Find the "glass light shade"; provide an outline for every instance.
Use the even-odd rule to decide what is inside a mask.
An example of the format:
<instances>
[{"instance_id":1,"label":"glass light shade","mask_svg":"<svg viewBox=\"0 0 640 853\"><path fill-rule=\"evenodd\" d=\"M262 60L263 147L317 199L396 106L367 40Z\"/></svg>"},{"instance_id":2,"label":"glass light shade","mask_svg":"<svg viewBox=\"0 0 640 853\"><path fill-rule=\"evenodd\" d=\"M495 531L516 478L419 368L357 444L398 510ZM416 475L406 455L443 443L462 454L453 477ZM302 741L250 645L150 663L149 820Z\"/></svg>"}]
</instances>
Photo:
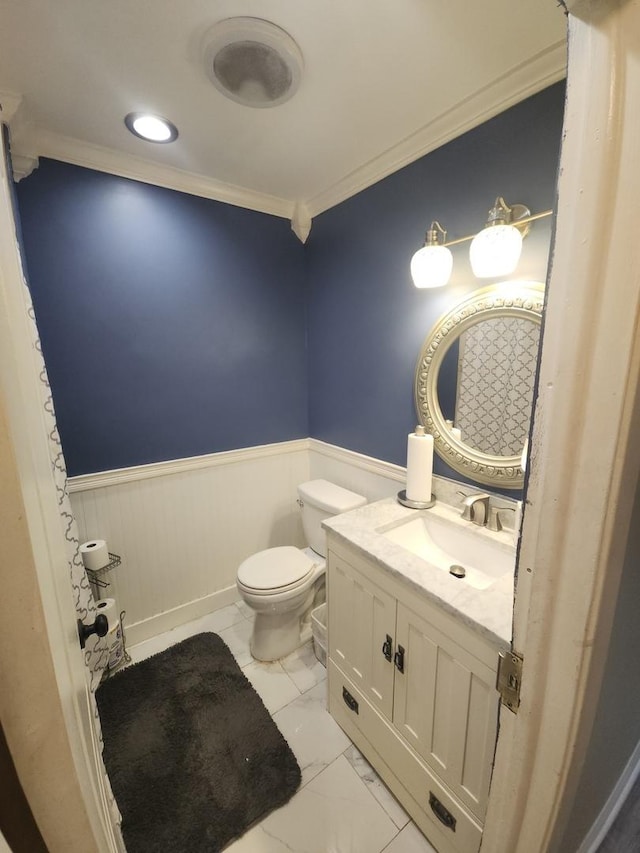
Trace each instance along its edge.
<instances>
[{"instance_id":1,"label":"glass light shade","mask_svg":"<svg viewBox=\"0 0 640 853\"><path fill-rule=\"evenodd\" d=\"M498 277L508 275L514 271L519 260L522 248L522 236L520 232L515 226L503 224L488 226L475 236L470 246L470 261L474 275L479 278Z\"/></svg>"},{"instance_id":2,"label":"glass light shade","mask_svg":"<svg viewBox=\"0 0 640 853\"><path fill-rule=\"evenodd\" d=\"M446 285L450 278L453 264L453 257L451 252L447 247L439 245L432 245L421 248L413 255L410 266L413 283L418 288L434 288Z\"/></svg>"}]
</instances>

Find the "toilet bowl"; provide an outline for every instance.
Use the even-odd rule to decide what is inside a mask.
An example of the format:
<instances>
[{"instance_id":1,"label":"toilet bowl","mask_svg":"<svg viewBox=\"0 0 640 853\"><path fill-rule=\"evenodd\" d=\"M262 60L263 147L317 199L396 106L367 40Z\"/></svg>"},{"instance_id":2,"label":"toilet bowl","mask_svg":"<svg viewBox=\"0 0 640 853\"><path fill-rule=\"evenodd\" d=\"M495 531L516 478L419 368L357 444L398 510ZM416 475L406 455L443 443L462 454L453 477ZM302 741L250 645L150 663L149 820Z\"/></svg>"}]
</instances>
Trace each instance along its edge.
<instances>
[{"instance_id":1,"label":"toilet bowl","mask_svg":"<svg viewBox=\"0 0 640 853\"><path fill-rule=\"evenodd\" d=\"M266 549L249 557L238 568L236 583L240 596L255 614L250 649L254 658L263 661L272 661L288 655L311 638L311 609L324 601L324 580L326 564L326 550L322 519L353 509L366 503L365 498L325 480L315 480L299 485L298 492L305 533L311 546L303 550L292 546L283 546Z\"/></svg>"}]
</instances>

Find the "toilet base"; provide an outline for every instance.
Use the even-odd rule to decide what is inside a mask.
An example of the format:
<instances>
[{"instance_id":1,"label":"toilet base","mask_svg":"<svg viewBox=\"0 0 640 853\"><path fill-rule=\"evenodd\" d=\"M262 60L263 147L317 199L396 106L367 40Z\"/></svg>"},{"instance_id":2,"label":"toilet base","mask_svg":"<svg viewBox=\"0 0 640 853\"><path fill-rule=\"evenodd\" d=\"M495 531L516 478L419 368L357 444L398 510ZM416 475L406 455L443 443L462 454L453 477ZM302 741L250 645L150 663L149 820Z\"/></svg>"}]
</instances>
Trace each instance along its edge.
<instances>
[{"instance_id":1,"label":"toilet base","mask_svg":"<svg viewBox=\"0 0 640 853\"><path fill-rule=\"evenodd\" d=\"M290 654L309 640L311 636L310 607L301 613L290 613L279 614L269 613L255 613L253 630L250 642L250 650L253 657L257 660L267 662L275 661Z\"/></svg>"}]
</instances>

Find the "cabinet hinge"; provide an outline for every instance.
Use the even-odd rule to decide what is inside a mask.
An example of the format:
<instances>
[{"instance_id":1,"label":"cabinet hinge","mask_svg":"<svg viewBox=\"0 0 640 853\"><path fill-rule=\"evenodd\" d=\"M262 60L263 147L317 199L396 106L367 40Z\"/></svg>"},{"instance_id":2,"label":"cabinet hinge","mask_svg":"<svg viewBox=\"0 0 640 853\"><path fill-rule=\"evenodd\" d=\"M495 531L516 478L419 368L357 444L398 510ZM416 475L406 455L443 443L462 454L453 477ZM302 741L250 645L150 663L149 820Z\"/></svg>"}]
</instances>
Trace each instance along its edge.
<instances>
[{"instance_id":1,"label":"cabinet hinge","mask_svg":"<svg viewBox=\"0 0 640 853\"><path fill-rule=\"evenodd\" d=\"M512 712L517 713L520 702L520 688L522 676L523 661L523 657L512 651L499 654L498 670L496 687L500 694L502 703L508 707Z\"/></svg>"}]
</instances>

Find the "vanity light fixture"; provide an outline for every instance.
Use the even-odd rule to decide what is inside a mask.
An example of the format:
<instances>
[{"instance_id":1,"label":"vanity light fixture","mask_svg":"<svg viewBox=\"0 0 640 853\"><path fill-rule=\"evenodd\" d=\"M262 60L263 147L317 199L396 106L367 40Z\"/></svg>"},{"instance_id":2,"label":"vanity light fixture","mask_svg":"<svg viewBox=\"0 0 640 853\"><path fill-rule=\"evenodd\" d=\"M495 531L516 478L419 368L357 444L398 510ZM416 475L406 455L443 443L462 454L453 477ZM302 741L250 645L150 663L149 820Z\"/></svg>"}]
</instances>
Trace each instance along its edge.
<instances>
[{"instance_id":1,"label":"vanity light fixture","mask_svg":"<svg viewBox=\"0 0 640 853\"><path fill-rule=\"evenodd\" d=\"M173 123L166 119L150 113L132 112L127 115L124 120L126 126L129 131L136 136L150 142L159 143L169 143L175 141L178 136L178 129Z\"/></svg>"},{"instance_id":2,"label":"vanity light fixture","mask_svg":"<svg viewBox=\"0 0 640 853\"><path fill-rule=\"evenodd\" d=\"M417 288L434 288L446 285L450 278L453 264L453 257L451 251L444 244L446 237L446 232L442 227L439 222L434 220L426 233L425 245L414 254L411 261L411 273L414 284Z\"/></svg>"},{"instance_id":3,"label":"vanity light fixture","mask_svg":"<svg viewBox=\"0 0 640 853\"><path fill-rule=\"evenodd\" d=\"M453 260L449 247L471 240L470 261L475 276L479 278L499 278L511 274L515 269L519 260L522 247L522 241L529 231L531 222L551 215L553 211L548 210L532 215L528 207L521 204L508 205L502 197L498 197L490 211L484 229L477 234L446 241L446 232L435 219L426 234L425 245L414 254L411 261L411 275L416 288L431 288L445 285L451 276Z\"/></svg>"}]
</instances>

